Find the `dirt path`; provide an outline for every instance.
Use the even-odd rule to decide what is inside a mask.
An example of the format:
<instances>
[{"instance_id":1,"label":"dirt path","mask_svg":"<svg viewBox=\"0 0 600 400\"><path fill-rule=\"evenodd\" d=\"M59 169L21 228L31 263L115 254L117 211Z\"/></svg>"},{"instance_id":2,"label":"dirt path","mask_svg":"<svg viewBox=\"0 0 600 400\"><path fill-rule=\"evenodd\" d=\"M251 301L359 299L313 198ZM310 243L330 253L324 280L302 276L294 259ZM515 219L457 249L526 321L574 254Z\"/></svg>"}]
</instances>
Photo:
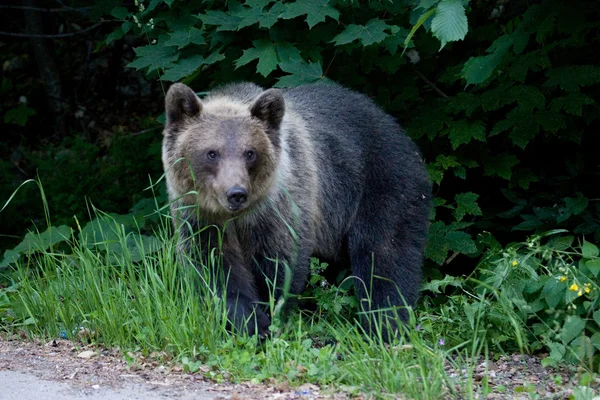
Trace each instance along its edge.
<instances>
[{"instance_id":1,"label":"dirt path","mask_svg":"<svg viewBox=\"0 0 600 400\"><path fill-rule=\"evenodd\" d=\"M185 374L179 369L161 365L155 361L141 362L128 365L120 355L77 348L73 343L65 340L56 340L46 343L35 341L7 340L0 337L0 400L79 399L127 400L142 399L180 399L215 400L238 399L322 399L326 398L343 399L344 395L326 396L319 392L319 388L313 385L306 385L295 390L284 386L255 385L250 383L238 384L223 383L218 385L204 379L201 374Z\"/></svg>"}]
</instances>

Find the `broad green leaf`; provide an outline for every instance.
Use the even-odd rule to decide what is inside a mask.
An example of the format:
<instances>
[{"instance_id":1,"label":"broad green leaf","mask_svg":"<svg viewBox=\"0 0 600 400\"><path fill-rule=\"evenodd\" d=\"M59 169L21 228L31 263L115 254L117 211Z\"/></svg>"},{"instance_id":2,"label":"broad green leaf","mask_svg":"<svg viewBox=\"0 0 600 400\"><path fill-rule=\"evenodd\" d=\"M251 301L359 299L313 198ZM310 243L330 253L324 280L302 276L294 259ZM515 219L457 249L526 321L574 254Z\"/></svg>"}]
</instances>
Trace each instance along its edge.
<instances>
[{"instance_id":1,"label":"broad green leaf","mask_svg":"<svg viewBox=\"0 0 600 400\"><path fill-rule=\"evenodd\" d=\"M149 72L159 69L164 69L172 66L174 62L178 60L179 54L175 46L153 45L144 46L135 48L134 49L137 58L126 66L138 69L148 68Z\"/></svg>"},{"instance_id":2,"label":"broad green leaf","mask_svg":"<svg viewBox=\"0 0 600 400\"><path fill-rule=\"evenodd\" d=\"M177 63L167 70L165 72L159 79L169 81L177 81L192 74L205 63L204 57L200 55L191 55L193 56L183 59L179 60Z\"/></svg>"},{"instance_id":3,"label":"broad green leaf","mask_svg":"<svg viewBox=\"0 0 600 400\"><path fill-rule=\"evenodd\" d=\"M57 227L50 227L45 231L41 233L36 233L30 232L26 234L22 242L17 245L13 250L18 253L31 254L37 251L44 251L56 244L62 242L69 240L71 236L72 229L66 225L62 225Z\"/></svg>"},{"instance_id":4,"label":"broad green leaf","mask_svg":"<svg viewBox=\"0 0 600 400\"><path fill-rule=\"evenodd\" d=\"M123 255L126 250L128 252L132 260L138 262L142 260L146 255L153 253L159 250L161 247L162 242L157 238L153 236L141 235L136 233L132 233L127 236L126 243L126 249L121 247L119 252Z\"/></svg>"},{"instance_id":5,"label":"broad green leaf","mask_svg":"<svg viewBox=\"0 0 600 400\"><path fill-rule=\"evenodd\" d=\"M244 51L241 57L235 61L236 69L254 60L258 59L257 72L266 77L274 70L277 68L278 61L274 43L268 40L262 39L254 41L253 42L254 47Z\"/></svg>"},{"instance_id":6,"label":"broad green leaf","mask_svg":"<svg viewBox=\"0 0 600 400\"><path fill-rule=\"evenodd\" d=\"M422 15L411 29L404 42L404 45L405 49L407 48L409 43L412 39L414 35L421 25L423 25L428 18L435 13L435 9L431 9Z\"/></svg>"},{"instance_id":7,"label":"broad green leaf","mask_svg":"<svg viewBox=\"0 0 600 400\"><path fill-rule=\"evenodd\" d=\"M598 310L593 313L593 318L599 328L600 326L600 310Z\"/></svg>"},{"instance_id":8,"label":"broad green leaf","mask_svg":"<svg viewBox=\"0 0 600 400\"><path fill-rule=\"evenodd\" d=\"M584 106L593 104L597 103L592 98L584 94L580 93L570 93L563 97L558 97L553 99L550 104L550 112L556 113L562 110L572 115L578 116L582 116Z\"/></svg>"},{"instance_id":9,"label":"broad green leaf","mask_svg":"<svg viewBox=\"0 0 600 400\"><path fill-rule=\"evenodd\" d=\"M480 208L477 204L477 201L480 195L470 192L465 193L460 193L455 196L455 200L457 204L454 214L457 221L461 221L466 214L479 216L483 214Z\"/></svg>"},{"instance_id":10,"label":"broad green leaf","mask_svg":"<svg viewBox=\"0 0 600 400\"><path fill-rule=\"evenodd\" d=\"M592 274L597 278L600 272L600 259L592 259L594 260L589 260L585 262L585 265Z\"/></svg>"},{"instance_id":11,"label":"broad green leaf","mask_svg":"<svg viewBox=\"0 0 600 400\"><path fill-rule=\"evenodd\" d=\"M548 246L553 249L557 251L564 251L568 249L572 246L574 240L574 236L561 236L559 237L555 237L548 242Z\"/></svg>"},{"instance_id":12,"label":"broad green leaf","mask_svg":"<svg viewBox=\"0 0 600 400\"><path fill-rule=\"evenodd\" d=\"M590 339L592 344L596 349L600 351L600 332L595 332L591 337ZM599 325L600 327L600 324Z\"/></svg>"},{"instance_id":13,"label":"broad green leaf","mask_svg":"<svg viewBox=\"0 0 600 400\"><path fill-rule=\"evenodd\" d=\"M289 42L275 42L275 48L279 62L302 61L300 50L299 50Z\"/></svg>"},{"instance_id":14,"label":"broad green leaf","mask_svg":"<svg viewBox=\"0 0 600 400\"><path fill-rule=\"evenodd\" d=\"M236 15L231 14L223 11L207 10L205 14L198 14L197 17L206 25L213 25L217 26L217 31L236 31L242 19Z\"/></svg>"},{"instance_id":15,"label":"broad green leaf","mask_svg":"<svg viewBox=\"0 0 600 400\"><path fill-rule=\"evenodd\" d=\"M585 327L585 321L578 316L571 315L566 318L564 325L561 330L561 336L565 344L567 344L580 335L583 331Z\"/></svg>"},{"instance_id":16,"label":"broad green leaf","mask_svg":"<svg viewBox=\"0 0 600 400\"><path fill-rule=\"evenodd\" d=\"M556 279L549 279L546 283L540 295L546 302L550 309L555 309L558 305L564 298L564 294L566 289L564 283L560 282Z\"/></svg>"},{"instance_id":17,"label":"broad green leaf","mask_svg":"<svg viewBox=\"0 0 600 400\"><path fill-rule=\"evenodd\" d=\"M271 7L266 10L262 10L270 1L268 2L246 2L246 5L250 5L250 7L243 8L245 9L236 15L242 19L237 27L239 29L259 23L259 28L270 28L277 22L285 8L284 3L276 3Z\"/></svg>"},{"instance_id":18,"label":"broad green leaf","mask_svg":"<svg viewBox=\"0 0 600 400\"><path fill-rule=\"evenodd\" d=\"M180 50L190 44L194 44L201 45L205 44L205 39L204 39L202 31L192 26L185 30L177 30L170 34L170 39L164 43L164 46L177 46Z\"/></svg>"},{"instance_id":19,"label":"broad green leaf","mask_svg":"<svg viewBox=\"0 0 600 400\"><path fill-rule=\"evenodd\" d=\"M128 12L127 8L123 7L116 7L112 9L111 14L114 17L122 20L126 18L128 14Z\"/></svg>"},{"instance_id":20,"label":"broad green leaf","mask_svg":"<svg viewBox=\"0 0 600 400\"><path fill-rule=\"evenodd\" d=\"M456 150L461 145L470 143L472 140L485 141L485 135L486 131L482 121L470 121L463 119L450 123L446 132L448 135L453 149Z\"/></svg>"},{"instance_id":21,"label":"broad green leaf","mask_svg":"<svg viewBox=\"0 0 600 400\"><path fill-rule=\"evenodd\" d=\"M323 77L323 71L320 63L306 63L300 60L293 60L291 61L281 62L279 65L283 72L291 74L280 78L274 86L277 87L292 87L314 82L319 81L329 81Z\"/></svg>"},{"instance_id":22,"label":"broad green leaf","mask_svg":"<svg viewBox=\"0 0 600 400\"><path fill-rule=\"evenodd\" d=\"M514 154L502 153L500 154L488 159L484 165L484 176L498 176L507 180L510 180L512 173L512 169L519 164L518 158Z\"/></svg>"},{"instance_id":23,"label":"broad green leaf","mask_svg":"<svg viewBox=\"0 0 600 400\"><path fill-rule=\"evenodd\" d=\"M477 248L474 241L468 233L460 231L449 232L446 236L446 239L448 244L448 248L459 253L468 254L477 252Z\"/></svg>"},{"instance_id":24,"label":"broad green leaf","mask_svg":"<svg viewBox=\"0 0 600 400\"><path fill-rule=\"evenodd\" d=\"M403 47L410 32L406 29L392 25L392 34L387 37L383 42L386 49L390 54L395 55L399 47ZM406 48L410 48L414 46L413 42L406 43Z\"/></svg>"},{"instance_id":25,"label":"broad green leaf","mask_svg":"<svg viewBox=\"0 0 600 400\"><path fill-rule=\"evenodd\" d=\"M467 84L480 84L487 80L495 69L500 63L510 48L514 43L515 38L511 35L504 35L499 38L487 49L488 55L471 58L465 63L460 75L467 81Z\"/></svg>"},{"instance_id":26,"label":"broad green leaf","mask_svg":"<svg viewBox=\"0 0 600 400\"><path fill-rule=\"evenodd\" d=\"M364 47L375 43L381 43L388 35L385 31L391 27L378 18L373 18L364 25L359 25L351 24L347 25L343 32L334 37L332 41L338 46L352 42L359 39Z\"/></svg>"},{"instance_id":27,"label":"broad green leaf","mask_svg":"<svg viewBox=\"0 0 600 400\"><path fill-rule=\"evenodd\" d=\"M335 8L330 5L333 2L330 0L297 0L293 3L287 3L285 6L285 10L280 17L284 19L291 19L300 16L306 15L306 21L310 28L319 23L324 22L327 16L332 18L337 21L339 20L339 13Z\"/></svg>"},{"instance_id":28,"label":"broad green leaf","mask_svg":"<svg viewBox=\"0 0 600 400\"><path fill-rule=\"evenodd\" d=\"M447 42L454 41L463 40L468 30L468 24L463 3L461 0L441 0L435 10L435 15L432 21L431 29L434 36L440 40L441 44L440 50L445 46Z\"/></svg>"},{"instance_id":29,"label":"broad green leaf","mask_svg":"<svg viewBox=\"0 0 600 400\"><path fill-rule=\"evenodd\" d=\"M561 222L565 221L572 215L577 215L583 212L587 208L589 204L589 200L585 197L578 191L575 198L564 198L565 206L559 208L559 215L556 222Z\"/></svg>"},{"instance_id":30,"label":"broad green leaf","mask_svg":"<svg viewBox=\"0 0 600 400\"><path fill-rule=\"evenodd\" d=\"M432 280L423 286L423 290L427 290L437 294L441 294L444 289L449 286L457 287L458 288L462 288L463 284L463 279L455 277L450 275L446 275L443 280Z\"/></svg>"},{"instance_id":31,"label":"broad green leaf","mask_svg":"<svg viewBox=\"0 0 600 400\"><path fill-rule=\"evenodd\" d=\"M20 257L20 253L17 251L9 249L5 251L2 259L0 262L0 268L3 268L8 266L17 262Z\"/></svg>"},{"instance_id":32,"label":"broad green leaf","mask_svg":"<svg viewBox=\"0 0 600 400\"><path fill-rule=\"evenodd\" d=\"M521 214L521 217L525 220L511 229L517 231L522 231L533 230L543 226L544 224L537 216L529 214Z\"/></svg>"},{"instance_id":33,"label":"broad green leaf","mask_svg":"<svg viewBox=\"0 0 600 400\"><path fill-rule=\"evenodd\" d=\"M597 246L589 242L586 241L585 240L581 246L581 251L584 258L593 258L598 256L599 254L599 250Z\"/></svg>"},{"instance_id":34,"label":"broad green leaf","mask_svg":"<svg viewBox=\"0 0 600 400\"><path fill-rule=\"evenodd\" d=\"M447 229L442 221L438 221L431 224L425 251L425 256L440 265L445 261L448 253L448 246L446 238Z\"/></svg>"},{"instance_id":35,"label":"broad green leaf","mask_svg":"<svg viewBox=\"0 0 600 400\"><path fill-rule=\"evenodd\" d=\"M587 86L600 83L600 67L596 65L577 65L573 66L558 67L549 69L546 74L548 79L544 86L551 87L557 86L566 91L571 92L577 92L580 90L580 86Z\"/></svg>"},{"instance_id":36,"label":"broad green leaf","mask_svg":"<svg viewBox=\"0 0 600 400\"><path fill-rule=\"evenodd\" d=\"M17 107L9 109L4 115L4 123L12 123L21 126L25 126L29 120L29 117L36 115L36 111L33 109L28 107L24 104L19 104Z\"/></svg>"}]
</instances>

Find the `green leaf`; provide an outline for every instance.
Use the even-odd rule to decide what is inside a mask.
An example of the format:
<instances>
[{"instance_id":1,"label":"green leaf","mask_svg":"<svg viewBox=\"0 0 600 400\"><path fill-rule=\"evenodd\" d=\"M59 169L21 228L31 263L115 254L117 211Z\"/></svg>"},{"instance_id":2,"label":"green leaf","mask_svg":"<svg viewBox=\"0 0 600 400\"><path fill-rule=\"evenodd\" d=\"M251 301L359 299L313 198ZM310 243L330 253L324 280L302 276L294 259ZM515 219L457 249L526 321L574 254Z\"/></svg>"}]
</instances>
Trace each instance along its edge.
<instances>
[{"instance_id":1,"label":"green leaf","mask_svg":"<svg viewBox=\"0 0 600 400\"><path fill-rule=\"evenodd\" d=\"M204 57L200 55L191 55L193 56L180 60L163 74L160 79L168 81L177 81L192 74L205 63Z\"/></svg>"},{"instance_id":2,"label":"green leaf","mask_svg":"<svg viewBox=\"0 0 600 400\"><path fill-rule=\"evenodd\" d=\"M577 92L580 90L580 86L587 86L600 83L600 67L593 65L578 65L574 66L568 66L549 69L546 74L548 79L544 86L550 87L557 86L566 91Z\"/></svg>"},{"instance_id":3,"label":"green leaf","mask_svg":"<svg viewBox=\"0 0 600 400\"><path fill-rule=\"evenodd\" d=\"M450 124L447 131L453 150L455 150L461 145L470 143L474 139L480 141L485 141L485 135L486 131L482 121L469 121L465 119L461 119Z\"/></svg>"},{"instance_id":4,"label":"green leaf","mask_svg":"<svg viewBox=\"0 0 600 400\"><path fill-rule=\"evenodd\" d=\"M589 242L586 241L585 240L581 246L581 251L584 258L594 258L598 256L599 254L599 250L597 246Z\"/></svg>"},{"instance_id":5,"label":"green leaf","mask_svg":"<svg viewBox=\"0 0 600 400\"><path fill-rule=\"evenodd\" d=\"M391 27L385 23L385 22L377 18L373 18L364 25L359 25L351 24L347 25L343 32L334 37L331 42L335 42L335 45L338 46L352 42L359 39L364 47L376 43L382 42L388 35L385 31Z\"/></svg>"},{"instance_id":6,"label":"green leaf","mask_svg":"<svg viewBox=\"0 0 600 400\"><path fill-rule=\"evenodd\" d=\"M593 318L599 328L600 326L600 310L598 310L593 313Z\"/></svg>"},{"instance_id":7,"label":"green leaf","mask_svg":"<svg viewBox=\"0 0 600 400\"><path fill-rule=\"evenodd\" d=\"M468 24L463 3L461 0L441 0L439 4L437 5L435 15L432 21L431 28L433 35L441 41L440 51L449 41L454 41L463 40L468 30Z\"/></svg>"},{"instance_id":8,"label":"green leaf","mask_svg":"<svg viewBox=\"0 0 600 400\"><path fill-rule=\"evenodd\" d=\"M583 212L587 208L589 204L589 200L585 197L578 191L575 198L564 198L565 206L559 208L559 215L556 222L561 222L565 221L572 215L577 215Z\"/></svg>"},{"instance_id":9,"label":"green leaf","mask_svg":"<svg viewBox=\"0 0 600 400\"><path fill-rule=\"evenodd\" d=\"M17 245L13 250L19 253L31 254L38 251L44 251L56 244L62 242L69 240L71 236L72 229L66 225L62 225L57 227L50 227L45 231L41 233L36 233L30 232L26 234L22 242Z\"/></svg>"},{"instance_id":10,"label":"green leaf","mask_svg":"<svg viewBox=\"0 0 600 400\"><path fill-rule=\"evenodd\" d=\"M594 104L596 103L592 98L584 94L580 93L570 93L566 95L567 96L554 98L550 104L550 112L556 113L562 110L572 115L578 116L582 116L584 106Z\"/></svg>"},{"instance_id":11,"label":"green leaf","mask_svg":"<svg viewBox=\"0 0 600 400\"><path fill-rule=\"evenodd\" d=\"M259 23L259 28L270 28L277 22L285 8L284 3L275 3L273 6L266 10L263 8L271 1L265 2L254 1L254 2L249 1L244 4L251 6L245 8L240 12L236 14L242 19L238 26L239 29Z\"/></svg>"},{"instance_id":12,"label":"green leaf","mask_svg":"<svg viewBox=\"0 0 600 400\"><path fill-rule=\"evenodd\" d=\"M128 12L127 8L123 7L116 7L112 9L111 14L114 17L122 20L126 18L129 13Z\"/></svg>"},{"instance_id":13,"label":"green leaf","mask_svg":"<svg viewBox=\"0 0 600 400\"><path fill-rule=\"evenodd\" d=\"M291 61L281 62L279 65L283 72L291 74L280 78L274 86L277 87L292 87L304 84L311 83L318 81L329 81L323 77L323 72L320 63L306 63L300 60L293 60Z\"/></svg>"},{"instance_id":14,"label":"green leaf","mask_svg":"<svg viewBox=\"0 0 600 400\"><path fill-rule=\"evenodd\" d=\"M533 230L543 226L544 224L537 216L529 214L521 214L521 217L525 220L512 228L512 230L519 231Z\"/></svg>"},{"instance_id":15,"label":"green leaf","mask_svg":"<svg viewBox=\"0 0 600 400\"><path fill-rule=\"evenodd\" d=\"M275 48L279 62L302 61L302 58L299 50L289 42L275 42Z\"/></svg>"},{"instance_id":16,"label":"green leaf","mask_svg":"<svg viewBox=\"0 0 600 400\"><path fill-rule=\"evenodd\" d=\"M414 35L421 25L423 25L428 18L432 15L433 15L436 10L435 9L431 9L422 15L411 29L404 42L404 47L407 48L409 43L412 39Z\"/></svg>"},{"instance_id":17,"label":"green leaf","mask_svg":"<svg viewBox=\"0 0 600 400\"><path fill-rule=\"evenodd\" d=\"M33 109L28 107L24 104L19 104L18 106L9 110L5 113L3 118L5 123L12 123L21 126L25 126L29 120L30 117L36 115L36 111Z\"/></svg>"},{"instance_id":18,"label":"green leaf","mask_svg":"<svg viewBox=\"0 0 600 400\"><path fill-rule=\"evenodd\" d=\"M164 46L177 46L180 50L190 44L194 44L201 45L205 44L205 39L204 39L202 31L192 26L185 30L177 30L170 34L170 39L164 43Z\"/></svg>"},{"instance_id":19,"label":"green leaf","mask_svg":"<svg viewBox=\"0 0 600 400\"><path fill-rule=\"evenodd\" d=\"M196 17L202 21L206 25L213 25L217 26L217 31L236 31L242 19L236 15L231 14L223 11L207 10L205 14L198 14Z\"/></svg>"},{"instance_id":20,"label":"green leaf","mask_svg":"<svg viewBox=\"0 0 600 400\"><path fill-rule=\"evenodd\" d=\"M446 239L448 244L448 248L454 251L465 254L476 253L477 249L476 244L468 233L460 231L449 232L446 236Z\"/></svg>"},{"instance_id":21,"label":"green leaf","mask_svg":"<svg viewBox=\"0 0 600 400\"><path fill-rule=\"evenodd\" d=\"M589 260L585 262L585 265L594 276L597 277L600 272L600 259L592 259L594 260Z\"/></svg>"},{"instance_id":22,"label":"green leaf","mask_svg":"<svg viewBox=\"0 0 600 400\"><path fill-rule=\"evenodd\" d=\"M146 46L134 48L137 57L134 61L128 64L127 67L135 68L139 70L148 67L148 72L158 69L164 69L172 66L179 56L176 47L172 46L156 45L148 45Z\"/></svg>"},{"instance_id":23,"label":"green leaf","mask_svg":"<svg viewBox=\"0 0 600 400\"><path fill-rule=\"evenodd\" d=\"M484 176L498 176L507 180L510 180L512 173L512 168L519 164L519 160L515 155L506 153L502 153L493 157L492 157L487 160L484 166Z\"/></svg>"},{"instance_id":24,"label":"green leaf","mask_svg":"<svg viewBox=\"0 0 600 400\"><path fill-rule=\"evenodd\" d=\"M446 238L447 229L443 222L438 221L431 224L425 251L425 256L440 265L445 261L448 253L448 244Z\"/></svg>"},{"instance_id":25,"label":"green leaf","mask_svg":"<svg viewBox=\"0 0 600 400\"><path fill-rule=\"evenodd\" d=\"M595 332L590 339L593 346L598 350L600 350L600 332Z\"/></svg>"},{"instance_id":26,"label":"green leaf","mask_svg":"<svg viewBox=\"0 0 600 400\"><path fill-rule=\"evenodd\" d=\"M461 221L466 214L479 216L483 214L480 208L477 204L477 201L480 195L470 192L465 193L460 193L455 196L455 200L457 204L454 214L457 221Z\"/></svg>"},{"instance_id":27,"label":"green leaf","mask_svg":"<svg viewBox=\"0 0 600 400\"><path fill-rule=\"evenodd\" d=\"M423 286L423 290L427 290L432 292L436 294L440 294L449 286L457 287L458 288L462 288L463 284L463 279L455 277L450 275L446 275L443 280L432 280Z\"/></svg>"},{"instance_id":28,"label":"green leaf","mask_svg":"<svg viewBox=\"0 0 600 400\"><path fill-rule=\"evenodd\" d=\"M339 21L339 13L335 8L330 5L331 0L298 0L293 3L287 3L285 6L285 11L281 14L281 18L286 19L291 19L300 16L306 15L306 21L310 29L315 25L321 22L324 22L327 16L333 18L334 20Z\"/></svg>"},{"instance_id":29,"label":"green leaf","mask_svg":"<svg viewBox=\"0 0 600 400\"><path fill-rule=\"evenodd\" d=\"M555 237L548 242L548 247L549 247L557 251L564 251L568 249L572 246L574 240L574 236L558 236L560 237Z\"/></svg>"},{"instance_id":30,"label":"green leaf","mask_svg":"<svg viewBox=\"0 0 600 400\"><path fill-rule=\"evenodd\" d=\"M254 60L258 59L257 72L266 77L274 70L277 68L278 61L274 43L268 40L263 39L254 41L253 42L254 47L246 50L245 49L241 57L235 61L236 69Z\"/></svg>"},{"instance_id":31,"label":"green leaf","mask_svg":"<svg viewBox=\"0 0 600 400\"><path fill-rule=\"evenodd\" d=\"M461 72L461 76L467 81L467 84L480 84L487 80L495 69L500 63L510 48L515 42L517 35L504 35L494 41L490 47L486 51L491 54L485 56L473 57L466 62Z\"/></svg>"},{"instance_id":32,"label":"green leaf","mask_svg":"<svg viewBox=\"0 0 600 400\"><path fill-rule=\"evenodd\" d=\"M565 285L556 279L549 279L546 283L540 295L547 303L550 309L555 309L558 305L564 298L565 289Z\"/></svg>"},{"instance_id":33,"label":"green leaf","mask_svg":"<svg viewBox=\"0 0 600 400\"><path fill-rule=\"evenodd\" d=\"M565 344L567 344L580 335L583 331L585 327L585 321L578 316L571 315L566 318L564 325L561 330L561 336Z\"/></svg>"},{"instance_id":34,"label":"green leaf","mask_svg":"<svg viewBox=\"0 0 600 400\"><path fill-rule=\"evenodd\" d=\"M2 259L0 262L0 268L3 268L8 266L17 262L20 257L20 253L18 251L12 250L11 251L10 249L5 251Z\"/></svg>"}]
</instances>

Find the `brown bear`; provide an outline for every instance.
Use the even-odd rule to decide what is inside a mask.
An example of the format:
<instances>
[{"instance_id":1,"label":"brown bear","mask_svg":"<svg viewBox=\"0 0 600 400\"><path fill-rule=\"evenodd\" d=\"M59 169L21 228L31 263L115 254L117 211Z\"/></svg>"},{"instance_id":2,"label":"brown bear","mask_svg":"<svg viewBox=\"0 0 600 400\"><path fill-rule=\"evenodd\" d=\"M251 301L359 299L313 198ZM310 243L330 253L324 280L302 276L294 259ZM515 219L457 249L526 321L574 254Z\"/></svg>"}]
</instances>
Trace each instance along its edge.
<instances>
[{"instance_id":1,"label":"brown bear","mask_svg":"<svg viewBox=\"0 0 600 400\"><path fill-rule=\"evenodd\" d=\"M222 258L220 278L232 326L262 335L267 334L270 318L259 304L269 298L268 281L276 283L279 291L287 273L291 273L291 292L297 294L303 291L308 278L310 257L315 256L339 268L351 265L358 296L365 310L414 305L418 297L431 200L431 184L419 151L393 118L384 112L365 96L335 84L313 84L287 89L265 89L250 83L232 84L216 89L200 100L189 87L177 82L169 88L166 98L166 122L164 130L162 157L174 223L179 235L180 251L199 268L205 268L209 255L217 251ZM217 232L222 232L222 242L217 245ZM401 318L406 318L406 312L399 311Z\"/></svg>"}]
</instances>

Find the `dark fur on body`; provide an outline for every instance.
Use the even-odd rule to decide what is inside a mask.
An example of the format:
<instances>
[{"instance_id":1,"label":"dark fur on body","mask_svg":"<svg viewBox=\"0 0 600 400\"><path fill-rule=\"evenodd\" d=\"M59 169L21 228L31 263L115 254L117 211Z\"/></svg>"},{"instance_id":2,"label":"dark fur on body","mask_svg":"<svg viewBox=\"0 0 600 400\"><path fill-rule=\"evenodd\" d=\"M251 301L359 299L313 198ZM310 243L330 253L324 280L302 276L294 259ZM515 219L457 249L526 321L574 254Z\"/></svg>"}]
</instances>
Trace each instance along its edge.
<instances>
[{"instance_id":1,"label":"dark fur on body","mask_svg":"<svg viewBox=\"0 0 600 400\"><path fill-rule=\"evenodd\" d=\"M277 282L283 284L284 262L293 271L291 292L301 294L307 281L311 255L336 265L350 263L354 276L360 278L356 285L359 299L366 298L365 284L372 301L372 309L416 303L421 282L421 270L431 197L431 185L418 150L391 116L387 115L365 96L338 86L317 84L282 90L271 89L266 91L252 83L228 85L212 92L200 102L190 88L177 83L169 89L166 100L167 118L163 143L163 160L176 228L180 228L181 249L188 253L199 246L206 257L211 229L205 230L194 244L188 239L205 225L221 227L228 220L222 248L223 264L229 276L226 296L232 321L241 328L245 319L254 311L257 316L259 334L267 333L269 317L255 305L268 296L265 276L274 280L277 258L279 264ZM225 195L233 186L248 190L248 199L241 210L231 210ZM207 151L219 148L217 162L207 161ZM254 333L254 321L248 325L250 333ZM256 154L250 162L249 149Z\"/></svg>"}]
</instances>

